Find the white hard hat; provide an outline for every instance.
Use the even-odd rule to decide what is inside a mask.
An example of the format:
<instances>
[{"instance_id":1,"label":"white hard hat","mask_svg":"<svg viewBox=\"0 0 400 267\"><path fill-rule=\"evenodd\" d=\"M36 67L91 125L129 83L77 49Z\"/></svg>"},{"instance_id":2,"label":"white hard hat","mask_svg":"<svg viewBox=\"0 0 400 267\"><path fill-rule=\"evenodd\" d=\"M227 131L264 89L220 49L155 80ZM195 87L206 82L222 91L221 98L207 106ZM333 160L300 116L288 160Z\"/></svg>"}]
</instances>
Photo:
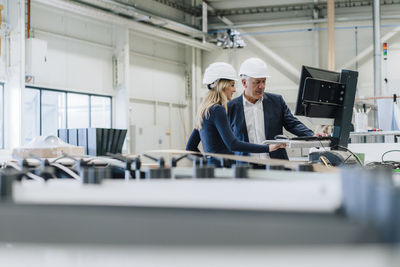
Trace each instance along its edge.
<instances>
[{"instance_id":1,"label":"white hard hat","mask_svg":"<svg viewBox=\"0 0 400 267\"><path fill-rule=\"evenodd\" d=\"M235 70L230 64L222 62L217 62L210 64L207 68L204 73L203 82L203 84L209 85L220 79L224 79L237 81L237 74Z\"/></svg>"},{"instance_id":2,"label":"white hard hat","mask_svg":"<svg viewBox=\"0 0 400 267\"><path fill-rule=\"evenodd\" d=\"M249 58L242 63L240 67L239 75L245 75L254 78L265 78L270 77L268 70L267 64L262 60L258 58Z\"/></svg>"}]
</instances>

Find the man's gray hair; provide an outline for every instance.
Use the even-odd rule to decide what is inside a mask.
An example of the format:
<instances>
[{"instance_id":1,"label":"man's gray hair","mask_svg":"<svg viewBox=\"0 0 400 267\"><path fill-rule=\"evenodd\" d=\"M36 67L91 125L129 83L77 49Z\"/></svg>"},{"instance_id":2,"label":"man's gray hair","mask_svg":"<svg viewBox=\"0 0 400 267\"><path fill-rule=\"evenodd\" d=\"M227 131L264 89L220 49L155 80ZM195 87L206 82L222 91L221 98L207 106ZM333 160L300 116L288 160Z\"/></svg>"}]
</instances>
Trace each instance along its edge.
<instances>
[{"instance_id":1,"label":"man's gray hair","mask_svg":"<svg viewBox=\"0 0 400 267\"><path fill-rule=\"evenodd\" d=\"M244 74L242 74L240 75L241 79L246 79L247 83L249 81L250 77Z\"/></svg>"}]
</instances>

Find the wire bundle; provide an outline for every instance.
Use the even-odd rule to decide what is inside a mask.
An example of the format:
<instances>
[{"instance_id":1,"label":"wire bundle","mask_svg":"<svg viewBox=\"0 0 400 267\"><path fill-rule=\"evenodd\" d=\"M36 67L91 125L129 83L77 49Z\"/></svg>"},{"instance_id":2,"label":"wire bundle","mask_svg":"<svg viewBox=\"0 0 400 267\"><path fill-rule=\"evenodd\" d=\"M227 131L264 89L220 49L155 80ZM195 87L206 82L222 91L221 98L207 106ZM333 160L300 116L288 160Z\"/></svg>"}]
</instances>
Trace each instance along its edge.
<instances>
[{"instance_id":1,"label":"wire bundle","mask_svg":"<svg viewBox=\"0 0 400 267\"><path fill-rule=\"evenodd\" d=\"M384 152L381 157L381 161L379 162L371 162L366 165L366 167L370 168L374 168L382 166L390 167L394 170L400 170L400 161L386 160L384 160L384 156L390 153L396 152L400 152L400 150L391 150Z\"/></svg>"}]
</instances>

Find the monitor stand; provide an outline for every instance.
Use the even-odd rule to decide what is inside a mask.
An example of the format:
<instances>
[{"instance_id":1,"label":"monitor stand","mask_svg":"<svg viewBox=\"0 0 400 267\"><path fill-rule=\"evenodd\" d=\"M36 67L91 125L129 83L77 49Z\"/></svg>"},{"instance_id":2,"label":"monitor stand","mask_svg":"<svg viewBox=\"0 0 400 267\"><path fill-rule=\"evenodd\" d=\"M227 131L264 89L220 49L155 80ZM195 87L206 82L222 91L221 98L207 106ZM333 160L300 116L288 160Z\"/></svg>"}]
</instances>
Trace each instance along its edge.
<instances>
[{"instance_id":1,"label":"monitor stand","mask_svg":"<svg viewBox=\"0 0 400 267\"><path fill-rule=\"evenodd\" d=\"M348 152L347 147L349 139L353 110L356 91L358 76L358 72L349 70L342 70L340 78L340 83L346 86L344 102L342 106L337 114L334 119L334 126L331 144L331 151L312 152L309 156L309 160L315 162L322 161L320 156L327 158L333 166L339 166L344 164L348 164L355 161L350 160L352 154Z\"/></svg>"}]
</instances>

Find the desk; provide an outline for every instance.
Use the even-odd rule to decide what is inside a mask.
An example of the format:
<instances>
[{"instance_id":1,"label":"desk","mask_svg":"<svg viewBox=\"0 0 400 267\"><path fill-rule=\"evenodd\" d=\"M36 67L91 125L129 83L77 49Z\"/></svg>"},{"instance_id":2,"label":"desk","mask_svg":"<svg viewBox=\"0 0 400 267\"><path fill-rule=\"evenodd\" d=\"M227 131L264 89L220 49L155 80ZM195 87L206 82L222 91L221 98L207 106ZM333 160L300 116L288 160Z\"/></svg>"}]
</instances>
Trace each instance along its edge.
<instances>
[{"instance_id":1,"label":"desk","mask_svg":"<svg viewBox=\"0 0 400 267\"><path fill-rule=\"evenodd\" d=\"M376 132L351 132L350 135L351 143L398 143L400 140L400 131L378 131Z\"/></svg>"},{"instance_id":2,"label":"desk","mask_svg":"<svg viewBox=\"0 0 400 267\"><path fill-rule=\"evenodd\" d=\"M331 141L325 140L318 141L318 140L307 141L299 140L267 140L262 143L264 144L275 144L286 143L287 148L304 148L323 147L330 147L330 145Z\"/></svg>"},{"instance_id":3,"label":"desk","mask_svg":"<svg viewBox=\"0 0 400 267\"><path fill-rule=\"evenodd\" d=\"M374 161L381 161L381 157L384 152L391 150L400 150L400 143L352 143L348 145L348 147L352 152L357 153L363 153L365 154L365 158L364 162L367 163ZM399 155L400 153L391 153L386 155L385 155L384 159L387 160L399 160Z\"/></svg>"}]
</instances>

